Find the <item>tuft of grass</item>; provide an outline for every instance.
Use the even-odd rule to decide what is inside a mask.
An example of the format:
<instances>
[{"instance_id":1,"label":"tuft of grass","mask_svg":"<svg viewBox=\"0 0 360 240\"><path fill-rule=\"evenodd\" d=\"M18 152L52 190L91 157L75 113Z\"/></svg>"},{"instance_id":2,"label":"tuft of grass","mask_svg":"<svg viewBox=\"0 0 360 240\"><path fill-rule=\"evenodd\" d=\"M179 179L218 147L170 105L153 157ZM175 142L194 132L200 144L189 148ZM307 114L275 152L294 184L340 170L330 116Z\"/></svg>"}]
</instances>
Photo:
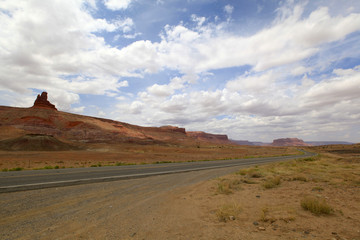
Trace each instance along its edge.
<instances>
[{"instance_id":1,"label":"tuft of grass","mask_svg":"<svg viewBox=\"0 0 360 240\"><path fill-rule=\"evenodd\" d=\"M55 169L59 169L60 168L57 164L54 168Z\"/></svg>"},{"instance_id":2,"label":"tuft of grass","mask_svg":"<svg viewBox=\"0 0 360 240\"><path fill-rule=\"evenodd\" d=\"M228 195L233 193L233 190L239 190L240 188L241 181L237 179L233 180L227 179L222 179L218 184L217 189L217 193L221 194L225 194Z\"/></svg>"},{"instance_id":3,"label":"tuft of grass","mask_svg":"<svg viewBox=\"0 0 360 240\"><path fill-rule=\"evenodd\" d=\"M317 187L312 188L312 191L320 191L318 192L325 190L321 187L317 186Z\"/></svg>"},{"instance_id":4,"label":"tuft of grass","mask_svg":"<svg viewBox=\"0 0 360 240\"><path fill-rule=\"evenodd\" d=\"M3 172L7 172L9 170L7 168L3 168L2 171Z\"/></svg>"},{"instance_id":5,"label":"tuft of grass","mask_svg":"<svg viewBox=\"0 0 360 240\"><path fill-rule=\"evenodd\" d=\"M258 183L249 179L242 179L241 181L246 184L255 184Z\"/></svg>"},{"instance_id":6,"label":"tuft of grass","mask_svg":"<svg viewBox=\"0 0 360 240\"><path fill-rule=\"evenodd\" d=\"M267 207L263 207L265 208L262 208L261 212L260 221L265 222L269 221L268 217L267 216L269 212L269 209Z\"/></svg>"},{"instance_id":7,"label":"tuft of grass","mask_svg":"<svg viewBox=\"0 0 360 240\"><path fill-rule=\"evenodd\" d=\"M227 204L223 205L217 209L216 214L217 217L219 221L224 222L230 221L231 220L235 220L240 213L241 211L241 206L235 203L231 203L233 204Z\"/></svg>"},{"instance_id":8,"label":"tuft of grass","mask_svg":"<svg viewBox=\"0 0 360 240\"><path fill-rule=\"evenodd\" d=\"M262 183L262 186L266 189L270 189L275 187L279 185L280 185L281 181L281 177L280 176L276 176L272 178L267 180L266 181Z\"/></svg>"},{"instance_id":9,"label":"tuft of grass","mask_svg":"<svg viewBox=\"0 0 360 240\"><path fill-rule=\"evenodd\" d=\"M45 166L44 169L53 169L53 167L51 166Z\"/></svg>"},{"instance_id":10,"label":"tuft of grass","mask_svg":"<svg viewBox=\"0 0 360 240\"><path fill-rule=\"evenodd\" d=\"M172 163L172 161L158 161L153 164L159 164Z\"/></svg>"},{"instance_id":11,"label":"tuft of grass","mask_svg":"<svg viewBox=\"0 0 360 240\"><path fill-rule=\"evenodd\" d=\"M302 176L296 176L294 177L290 180L295 181L300 181L307 182L308 181L306 177Z\"/></svg>"},{"instance_id":12,"label":"tuft of grass","mask_svg":"<svg viewBox=\"0 0 360 240\"><path fill-rule=\"evenodd\" d=\"M21 171L24 169L20 167L18 167L14 168L8 169L8 171Z\"/></svg>"},{"instance_id":13,"label":"tuft of grass","mask_svg":"<svg viewBox=\"0 0 360 240\"><path fill-rule=\"evenodd\" d=\"M251 178L259 178L263 177L263 174L259 172L259 169L257 168L251 168L249 169L242 169L237 172L238 175L245 176L245 175Z\"/></svg>"},{"instance_id":14,"label":"tuft of grass","mask_svg":"<svg viewBox=\"0 0 360 240\"><path fill-rule=\"evenodd\" d=\"M303 209L309 211L314 214L317 215L325 214L326 215L330 214L333 210L331 206L327 204L325 200L320 200L314 197L309 196L302 199L300 204Z\"/></svg>"}]
</instances>

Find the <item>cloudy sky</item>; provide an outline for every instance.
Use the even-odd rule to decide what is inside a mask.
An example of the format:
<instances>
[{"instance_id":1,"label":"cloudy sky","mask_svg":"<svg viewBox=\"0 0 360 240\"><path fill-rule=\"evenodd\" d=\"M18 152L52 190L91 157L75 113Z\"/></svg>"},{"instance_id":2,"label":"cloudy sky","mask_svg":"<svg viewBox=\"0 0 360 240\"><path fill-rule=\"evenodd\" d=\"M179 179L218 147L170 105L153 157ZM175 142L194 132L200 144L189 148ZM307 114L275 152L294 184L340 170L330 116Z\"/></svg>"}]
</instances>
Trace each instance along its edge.
<instances>
[{"instance_id":1,"label":"cloudy sky","mask_svg":"<svg viewBox=\"0 0 360 240\"><path fill-rule=\"evenodd\" d=\"M360 0L320 0L298 1L258 0L35 0L0 0L0 105L30 107L38 94L45 90L49 93L49 99L59 110L113 119L144 126L176 125L187 129L226 134L232 139L258 141L271 141L276 138L287 137L297 137L307 140L339 140L360 142Z\"/></svg>"}]
</instances>

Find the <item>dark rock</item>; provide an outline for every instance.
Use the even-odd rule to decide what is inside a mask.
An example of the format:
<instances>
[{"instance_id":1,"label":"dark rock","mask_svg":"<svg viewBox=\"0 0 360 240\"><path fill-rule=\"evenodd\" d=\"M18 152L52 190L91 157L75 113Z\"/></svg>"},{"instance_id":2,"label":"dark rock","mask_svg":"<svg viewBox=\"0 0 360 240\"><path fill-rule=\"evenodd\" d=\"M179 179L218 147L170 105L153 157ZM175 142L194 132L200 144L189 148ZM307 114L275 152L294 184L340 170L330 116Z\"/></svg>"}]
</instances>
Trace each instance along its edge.
<instances>
[{"instance_id":1,"label":"dark rock","mask_svg":"<svg viewBox=\"0 0 360 240\"><path fill-rule=\"evenodd\" d=\"M253 224L254 225L256 226L260 224L256 221L254 221Z\"/></svg>"}]
</instances>

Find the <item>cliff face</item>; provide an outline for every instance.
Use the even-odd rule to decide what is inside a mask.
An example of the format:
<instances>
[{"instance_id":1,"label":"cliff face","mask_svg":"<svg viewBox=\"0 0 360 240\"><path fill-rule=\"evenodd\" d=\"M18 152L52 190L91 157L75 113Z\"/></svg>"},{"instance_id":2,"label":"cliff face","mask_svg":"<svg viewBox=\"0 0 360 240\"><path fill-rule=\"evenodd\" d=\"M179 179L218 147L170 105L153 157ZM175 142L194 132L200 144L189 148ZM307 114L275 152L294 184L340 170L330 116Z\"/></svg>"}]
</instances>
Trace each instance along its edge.
<instances>
[{"instance_id":1,"label":"cliff face","mask_svg":"<svg viewBox=\"0 0 360 240\"><path fill-rule=\"evenodd\" d=\"M228 136L226 135L213 134L207 133L200 131L188 131L190 132L186 132L186 135L190 137L194 138L198 140L206 141L210 141L222 143L229 143Z\"/></svg>"},{"instance_id":2,"label":"cliff face","mask_svg":"<svg viewBox=\"0 0 360 240\"><path fill-rule=\"evenodd\" d=\"M186 134L186 132L185 128L181 128L174 126L164 126L160 127L160 129L169 131L174 132Z\"/></svg>"},{"instance_id":3,"label":"cliff face","mask_svg":"<svg viewBox=\"0 0 360 240\"><path fill-rule=\"evenodd\" d=\"M272 142L271 146L310 146L310 145L306 143L302 140L297 138L282 138L280 139L276 139Z\"/></svg>"}]
</instances>

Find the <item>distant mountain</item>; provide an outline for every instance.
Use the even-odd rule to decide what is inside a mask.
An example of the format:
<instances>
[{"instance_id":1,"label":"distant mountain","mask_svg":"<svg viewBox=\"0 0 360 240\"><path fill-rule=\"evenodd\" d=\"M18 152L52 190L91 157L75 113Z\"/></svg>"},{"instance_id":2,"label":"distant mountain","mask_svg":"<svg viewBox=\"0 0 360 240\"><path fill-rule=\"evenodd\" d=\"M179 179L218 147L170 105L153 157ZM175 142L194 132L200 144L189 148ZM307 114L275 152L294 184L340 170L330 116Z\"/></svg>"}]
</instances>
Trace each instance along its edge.
<instances>
[{"instance_id":1,"label":"distant mountain","mask_svg":"<svg viewBox=\"0 0 360 240\"><path fill-rule=\"evenodd\" d=\"M310 145L306 143L302 140L297 138L279 138L281 139L276 139L272 142L271 146L310 146Z\"/></svg>"},{"instance_id":2,"label":"distant mountain","mask_svg":"<svg viewBox=\"0 0 360 240\"><path fill-rule=\"evenodd\" d=\"M238 145L255 145L251 142L246 140L233 140L231 139L230 141Z\"/></svg>"},{"instance_id":3,"label":"distant mountain","mask_svg":"<svg viewBox=\"0 0 360 240\"><path fill-rule=\"evenodd\" d=\"M74 114L58 111L55 106L47 100L47 93L45 92L38 96L34 103L34 106L29 108L18 108L14 107L0 106L0 140L11 139L15 140L6 143L6 146L10 146L14 149L13 144L30 139L41 143L45 141L54 141L53 145L60 146L60 142L55 142L54 138L67 142L94 143L108 143L125 142L143 144L158 143L195 144L199 142L209 142L225 144L231 144L226 135L219 135L201 132L188 132L183 128L179 128L174 126L152 127L144 127L107 119L93 117ZM38 134L52 137L36 137L28 134ZM24 138L18 138L26 135Z\"/></svg>"},{"instance_id":4,"label":"distant mountain","mask_svg":"<svg viewBox=\"0 0 360 240\"><path fill-rule=\"evenodd\" d=\"M345 145L349 145L354 144L354 143L343 141L306 141L305 143L309 144L313 146L330 145L338 145L340 144Z\"/></svg>"}]
</instances>

